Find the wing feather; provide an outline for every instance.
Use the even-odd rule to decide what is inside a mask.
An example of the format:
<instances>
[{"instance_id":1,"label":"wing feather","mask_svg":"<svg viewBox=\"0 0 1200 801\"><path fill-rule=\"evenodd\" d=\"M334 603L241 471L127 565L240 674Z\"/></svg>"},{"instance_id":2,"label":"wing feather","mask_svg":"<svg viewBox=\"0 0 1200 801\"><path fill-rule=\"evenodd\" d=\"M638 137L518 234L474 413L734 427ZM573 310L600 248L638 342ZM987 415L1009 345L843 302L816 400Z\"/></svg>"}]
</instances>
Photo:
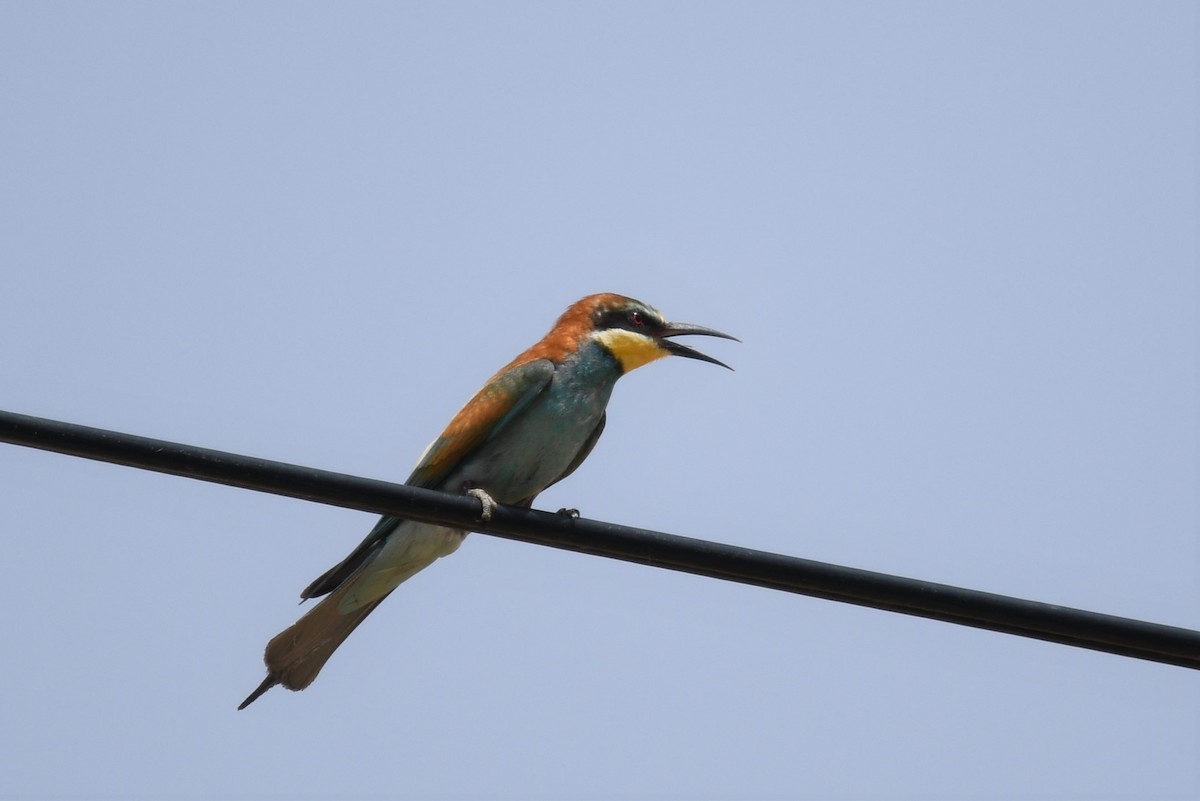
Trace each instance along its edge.
<instances>
[{"instance_id":1,"label":"wing feather","mask_svg":"<svg viewBox=\"0 0 1200 801\"><path fill-rule=\"evenodd\" d=\"M554 365L549 359L538 359L516 367L510 367L491 379L455 416L441 435L425 451L407 483L426 488L436 488L460 463L497 434L549 385L554 373ZM386 515L381 517L363 541L342 561L320 576L301 592L301 599L309 599L328 594L342 585L376 555L387 538L402 523L402 518Z\"/></svg>"},{"instance_id":2,"label":"wing feather","mask_svg":"<svg viewBox=\"0 0 1200 801\"><path fill-rule=\"evenodd\" d=\"M511 420L518 416L549 384L555 372L554 364L547 359L539 359L516 367L511 367L494 377L457 413L440 436L426 450L406 483L415 486L434 488L474 451L499 434Z\"/></svg>"}]
</instances>

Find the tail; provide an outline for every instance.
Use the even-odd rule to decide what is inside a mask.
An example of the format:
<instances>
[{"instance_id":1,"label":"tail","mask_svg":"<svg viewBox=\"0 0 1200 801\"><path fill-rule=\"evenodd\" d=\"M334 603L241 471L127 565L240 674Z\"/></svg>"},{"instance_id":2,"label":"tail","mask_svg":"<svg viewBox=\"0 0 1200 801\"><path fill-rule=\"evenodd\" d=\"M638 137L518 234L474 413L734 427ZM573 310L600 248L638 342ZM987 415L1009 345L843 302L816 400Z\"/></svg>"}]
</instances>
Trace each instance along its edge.
<instances>
[{"instance_id":1,"label":"tail","mask_svg":"<svg viewBox=\"0 0 1200 801\"><path fill-rule=\"evenodd\" d=\"M264 658L268 672L266 678L239 706L240 711L277 684L294 691L303 689L310 685L332 654L365 618L386 598L389 593L345 613L339 611L340 602L353 586L355 582L349 581L344 583L291 626L272 638L266 647Z\"/></svg>"},{"instance_id":2,"label":"tail","mask_svg":"<svg viewBox=\"0 0 1200 801\"><path fill-rule=\"evenodd\" d=\"M439 558L453 552L467 533L434 525L418 524L384 516L362 543L347 558L313 582L300 596L304 599L326 595L317 605L290 627L271 639L266 648L264 659L268 671L265 679L237 708L243 709L278 683L291 690L301 690L310 685L332 654L365 618L401 583Z\"/></svg>"}]
</instances>

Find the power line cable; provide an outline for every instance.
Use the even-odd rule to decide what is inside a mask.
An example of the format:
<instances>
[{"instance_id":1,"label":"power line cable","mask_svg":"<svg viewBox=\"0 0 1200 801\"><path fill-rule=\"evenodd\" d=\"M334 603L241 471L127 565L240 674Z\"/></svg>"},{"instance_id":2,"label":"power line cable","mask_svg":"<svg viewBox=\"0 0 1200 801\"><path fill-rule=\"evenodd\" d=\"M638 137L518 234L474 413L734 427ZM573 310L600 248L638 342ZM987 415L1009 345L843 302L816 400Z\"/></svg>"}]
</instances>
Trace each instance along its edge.
<instances>
[{"instance_id":1,"label":"power line cable","mask_svg":"<svg viewBox=\"0 0 1200 801\"><path fill-rule=\"evenodd\" d=\"M479 522L481 504L477 499L226 452L13 413L0 410L0 441L34 448L344 507L446 524L501 537L869 607L1200 670L1200 631L1164 625L864 570L566 515L499 505L486 525Z\"/></svg>"}]
</instances>

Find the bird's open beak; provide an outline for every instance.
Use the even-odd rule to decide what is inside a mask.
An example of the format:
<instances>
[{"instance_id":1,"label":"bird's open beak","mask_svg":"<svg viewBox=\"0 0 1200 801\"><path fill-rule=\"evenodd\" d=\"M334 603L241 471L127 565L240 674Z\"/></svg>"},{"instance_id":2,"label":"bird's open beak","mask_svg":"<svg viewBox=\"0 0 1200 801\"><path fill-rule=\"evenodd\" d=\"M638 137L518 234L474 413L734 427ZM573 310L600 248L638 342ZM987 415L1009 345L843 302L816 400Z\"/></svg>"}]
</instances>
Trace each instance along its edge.
<instances>
[{"instance_id":1,"label":"bird's open beak","mask_svg":"<svg viewBox=\"0 0 1200 801\"><path fill-rule=\"evenodd\" d=\"M684 323L667 323L666 328L659 334L661 347L670 354L704 361L733 370L729 366L716 359L687 346L667 339L667 338L682 335L705 335L739 341L736 337L702 326Z\"/></svg>"}]
</instances>

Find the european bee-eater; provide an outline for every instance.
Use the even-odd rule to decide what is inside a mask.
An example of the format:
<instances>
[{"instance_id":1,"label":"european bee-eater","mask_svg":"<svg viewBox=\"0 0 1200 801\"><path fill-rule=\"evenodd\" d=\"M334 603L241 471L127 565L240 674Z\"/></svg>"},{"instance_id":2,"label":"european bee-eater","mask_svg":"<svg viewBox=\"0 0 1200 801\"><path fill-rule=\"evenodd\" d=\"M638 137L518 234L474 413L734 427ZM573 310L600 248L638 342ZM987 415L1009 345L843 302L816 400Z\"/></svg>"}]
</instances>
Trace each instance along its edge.
<instances>
[{"instance_id":1,"label":"european bee-eater","mask_svg":"<svg viewBox=\"0 0 1200 801\"><path fill-rule=\"evenodd\" d=\"M610 293L587 296L570 306L546 336L497 372L451 421L443 433L423 453L407 484L446 492L474 494L482 500L485 520L496 502L528 508L539 493L572 473L590 453L605 426L605 409L616 381L624 374L664 356L677 355L728 367L718 360L669 339L685 333L735 339L703 326L667 322L657 310L632 298ZM384 515L350 556L313 581L301 594L302 599L327 596L289 628L272 638L265 649L266 678L238 707L243 709L277 683L291 690L306 689L345 638L403 581L458 548L468 531Z\"/></svg>"}]
</instances>

